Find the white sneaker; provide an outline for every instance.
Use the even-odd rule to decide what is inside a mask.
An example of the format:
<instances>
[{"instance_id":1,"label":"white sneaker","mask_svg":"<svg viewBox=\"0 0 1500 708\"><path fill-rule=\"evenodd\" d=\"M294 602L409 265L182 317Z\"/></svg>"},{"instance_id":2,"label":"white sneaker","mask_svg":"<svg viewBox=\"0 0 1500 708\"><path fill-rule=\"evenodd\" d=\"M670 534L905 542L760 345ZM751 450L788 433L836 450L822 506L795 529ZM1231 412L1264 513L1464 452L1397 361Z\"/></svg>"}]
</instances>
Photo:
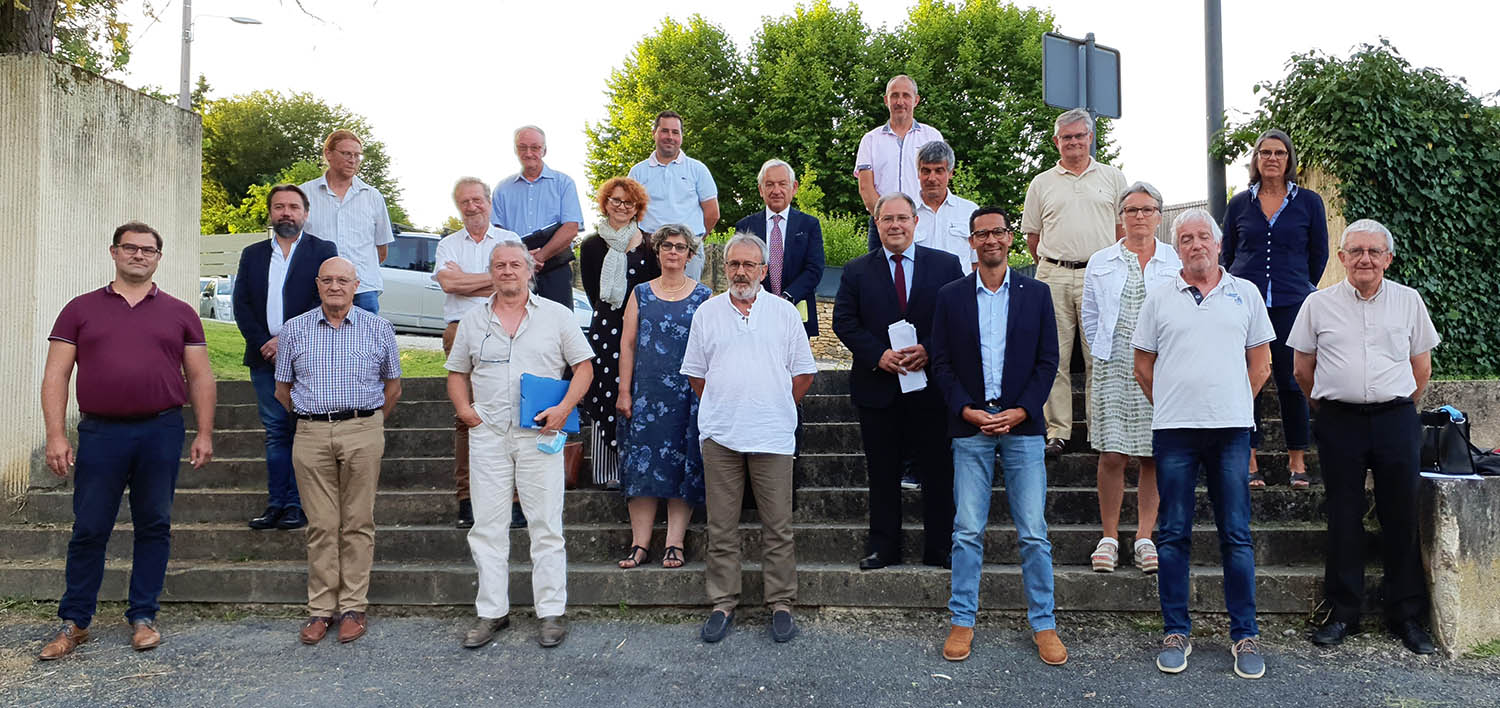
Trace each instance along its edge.
<instances>
[{"instance_id":1,"label":"white sneaker","mask_svg":"<svg viewBox=\"0 0 1500 708\"><path fill-rule=\"evenodd\" d=\"M1114 538L1104 537L1099 542L1091 557L1092 568L1094 572L1109 573L1114 571L1118 561L1118 542Z\"/></svg>"}]
</instances>

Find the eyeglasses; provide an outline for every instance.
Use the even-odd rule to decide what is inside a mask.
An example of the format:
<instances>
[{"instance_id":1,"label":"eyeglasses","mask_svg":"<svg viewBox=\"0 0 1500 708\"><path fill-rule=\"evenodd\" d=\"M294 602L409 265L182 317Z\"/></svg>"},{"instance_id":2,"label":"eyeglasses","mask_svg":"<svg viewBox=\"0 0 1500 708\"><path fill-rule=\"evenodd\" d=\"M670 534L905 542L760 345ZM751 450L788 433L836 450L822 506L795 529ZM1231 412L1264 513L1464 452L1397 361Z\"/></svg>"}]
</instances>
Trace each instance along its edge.
<instances>
[{"instance_id":1,"label":"eyeglasses","mask_svg":"<svg viewBox=\"0 0 1500 708\"><path fill-rule=\"evenodd\" d=\"M350 161L360 161L362 158L362 152L347 151L339 150L333 150L334 153Z\"/></svg>"},{"instance_id":2,"label":"eyeglasses","mask_svg":"<svg viewBox=\"0 0 1500 708\"><path fill-rule=\"evenodd\" d=\"M879 223L887 225L894 224L910 224L914 219L914 217L909 215L887 215L881 217L878 219Z\"/></svg>"},{"instance_id":3,"label":"eyeglasses","mask_svg":"<svg viewBox=\"0 0 1500 708\"><path fill-rule=\"evenodd\" d=\"M1261 159L1274 159L1281 160L1285 159L1289 156L1289 152L1285 150L1262 149L1256 152Z\"/></svg>"},{"instance_id":4,"label":"eyeglasses","mask_svg":"<svg viewBox=\"0 0 1500 708\"><path fill-rule=\"evenodd\" d=\"M992 240L1002 240L1013 233L1012 229L1002 227L986 230L976 230L971 232L970 237L981 242Z\"/></svg>"},{"instance_id":5,"label":"eyeglasses","mask_svg":"<svg viewBox=\"0 0 1500 708\"><path fill-rule=\"evenodd\" d=\"M1383 248L1355 248L1353 249L1342 249L1343 252L1351 258L1357 261L1365 257L1369 257L1373 260L1377 260L1391 252Z\"/></svg>"},{"instance_id":6,"label":"eyeglasses","mask_svg":"<svg viewBox=\"0 0 1500 708\"><path fill-rule=\"evenodd\" d=\"M1068 142L1083 140L1087 139L1091 134L1089 131L1058 135L1057 137L1059 141Z\"/></svg>"},{"instance_id":7,"label":"eyeglasses","mask_svg":"<svg viewBox=\"0 0 1500 708\"><path fill-rule=\"evenodd\" d=\"M1146 207L1126 207L1121 210L1124 215L1128 217L1146 216L1150 216L1160 211L1159 207L1151 206Z\"/></svg>"},{"instance_id":8,"label":"eyeglasses","mask_svg":"<svg viewBox=\"0 0 1500 708\"><path fill-rule=\"evenodd\" d=\"M160 255L162 251L156 247L148 246L140 246L133 244L126 243L115 245L112 247L129 256L133 256L139 254L149 257L154 257Z\"/></svg>"},{"instance_id":9,"label":"eyeglasses","mask_svg":"<svg viewBox=\"0 0 1500 708\"><path fill-rule=\"evenodd\" d=\"M623 207L633 209L637 206L636 202L628 200L619 199L611 196L606 198L606 203L611 207Z\"/></svg>"},{"instance_id":10,"label":"eyeglasses","mask_svg":"<svg viewBox=\"0 0 1500 708\"><path fill-rule=\"evenodd\" d=\"M478 355L478 362L486 364L509 364L511 347L507 341L496 336L488 330L481 342Z\"/></svg>"},{"instance_id":11,"label":"eyeglasses","mask_svg":"<svg viewBox=\"0 0 1500 708\"><path fill-rule=\"evenodd\" d=\"M320 285L327 286L337 285L346 287L357 281L347 277L341 277L323 276L316 279Z\"/></svg>"},{"instance_id":12,"label":"eyeglasses","mask_svg":"<svg viewBox=\"0 0 1500 708\"><path fill-rule=\"evenodd\" d=\"M729 261L725 263L728 271L751 270L760 267L765 264L760 262L752 261Z\"/></svg>"},{"instance_id":13,"label":"eyeglasses","mask_svg":"<svg viewBox=\"0 0 1500 708\"><path fill-rule=\"evenodd\" d=\"M687 252L691 249L687 244L676 242L662 242L658 248L659 252Z\"/></svg>"}]
</instances>

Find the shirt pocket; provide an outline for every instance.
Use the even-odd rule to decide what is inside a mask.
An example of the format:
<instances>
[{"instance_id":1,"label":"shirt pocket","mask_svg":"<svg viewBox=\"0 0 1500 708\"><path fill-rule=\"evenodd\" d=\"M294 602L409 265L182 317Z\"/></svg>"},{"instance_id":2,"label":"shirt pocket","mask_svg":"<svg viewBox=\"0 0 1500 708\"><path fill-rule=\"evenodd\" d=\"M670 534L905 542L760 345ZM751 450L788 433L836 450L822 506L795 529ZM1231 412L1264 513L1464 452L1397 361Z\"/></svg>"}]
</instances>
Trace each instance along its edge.
<instances>
[{"instance_id":1,"label":"shirt pocket","mask_svg":"<svg viewBox=\"0 0 1500 708\"><path fill-rule=\"evenodd\" d=\"M1403 327L1382 326L1380 344L1388 348L1389 354L1397 360L1408 359L1411 355L1411 340L1412 330L1408 327Z\"/></svg>"}]
</instances>

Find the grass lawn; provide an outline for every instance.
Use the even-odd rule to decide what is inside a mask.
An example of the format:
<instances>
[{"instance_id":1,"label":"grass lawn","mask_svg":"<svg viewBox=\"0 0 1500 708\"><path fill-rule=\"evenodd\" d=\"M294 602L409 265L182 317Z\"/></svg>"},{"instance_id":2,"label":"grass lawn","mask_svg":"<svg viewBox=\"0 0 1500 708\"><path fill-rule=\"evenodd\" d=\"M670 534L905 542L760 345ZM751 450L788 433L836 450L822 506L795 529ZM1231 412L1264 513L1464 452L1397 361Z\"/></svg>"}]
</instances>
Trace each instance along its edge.
<instances>
[{"instance_id":1,"label":"grass lawn","mask_svg":"<svg viewBox=\"0 0 1500 708\"><path fill-rule=\"evenodd\" d=\"M213 371L217 381L245 381L249 379L248 370L242 363L244 350L244 341L237 327L230 323L204 320L203 324ZM441 351L416 350L401 350L402 373L405 378L433 377L445 377L447 373L443 366L445 358Z\"/></svg>"}]
</instances>

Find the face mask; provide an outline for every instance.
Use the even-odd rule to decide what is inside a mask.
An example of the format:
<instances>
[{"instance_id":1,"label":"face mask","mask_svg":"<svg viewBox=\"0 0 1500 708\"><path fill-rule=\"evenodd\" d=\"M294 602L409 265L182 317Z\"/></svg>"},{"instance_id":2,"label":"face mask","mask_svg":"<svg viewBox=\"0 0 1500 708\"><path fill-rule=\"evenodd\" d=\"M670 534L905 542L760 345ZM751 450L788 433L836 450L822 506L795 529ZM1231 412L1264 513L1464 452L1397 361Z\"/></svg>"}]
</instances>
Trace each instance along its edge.
<instances>
[{"instance_id":1,"label":"face mask","mask_svg":"<svg viewBox=\"0 0 1500 708\"><path fill-rule=\"evenodd\" d=\"M561 452L564 448L566 440L565 434L560 431L556 431L550 434L544 433L538 435L536 445L538 450L546 454L555 454Z\"/></svg>"}]
</instances>

